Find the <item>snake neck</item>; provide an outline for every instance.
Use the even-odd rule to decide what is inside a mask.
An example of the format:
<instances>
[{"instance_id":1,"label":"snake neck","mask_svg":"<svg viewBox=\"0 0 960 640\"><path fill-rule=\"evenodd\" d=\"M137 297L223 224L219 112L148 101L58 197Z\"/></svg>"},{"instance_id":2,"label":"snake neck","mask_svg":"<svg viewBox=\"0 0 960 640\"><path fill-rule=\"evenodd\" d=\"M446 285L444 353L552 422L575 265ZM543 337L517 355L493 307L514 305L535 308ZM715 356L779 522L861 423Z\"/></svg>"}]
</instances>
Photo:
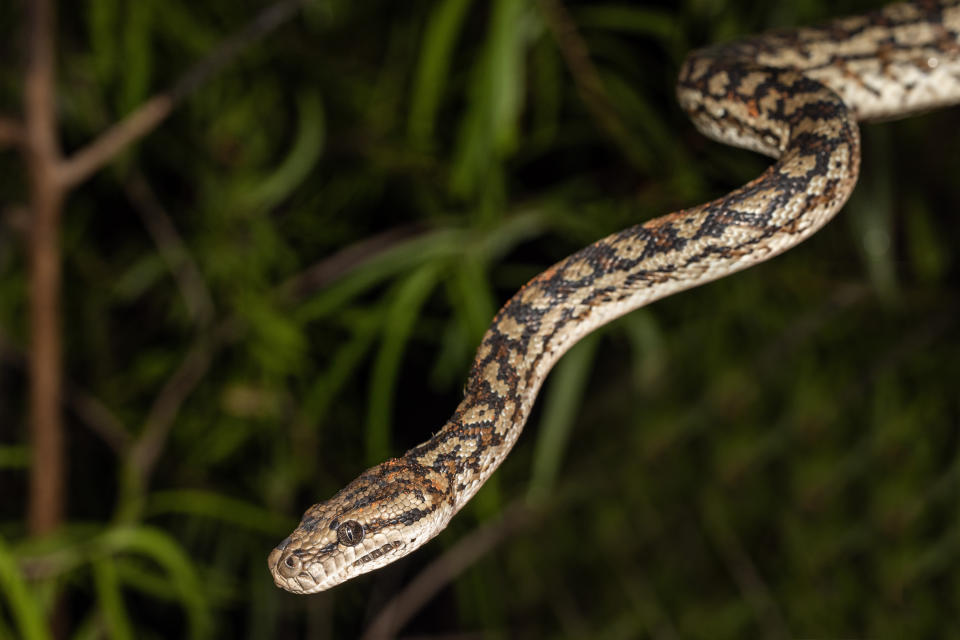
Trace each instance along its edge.
<instances>
[{"instance_id":1,"label":"snake neck","mask_svg":"<svg viewBox=\"0 0 960 640\"><path fill-rule=\"evenodd\" d=\"M565 352L587 334L622 315L654 301L731 274L772 257L805 240L834 216L852 192L860 166L858 120L896 117L960 101L960 0L926 1L895 5L866 16L842 19L821 27L773 33L692 53L681 69L677 96L700 130L723 142L754 149L777 159L761 176L718 200L651 220L598 241L553 266L524 286L496 315L477 352L461 402L447 424L427 442L362 474L327 502L310 507L297 529L273 551L269 561L277 584L292 591L312 593L384 565L414 550L441 531L504 459L517 440L548 372Z\"/></svg>"},{"instance_id":2,"label":"snake neck","mask_svg":"<svg viewBox=\"0 0 960 640\"><path fill-rule=\"evenodd\" d=\"M537 394L551 368L566 351L588 333L626 313L655 300L732 273L769 258L804 240L829 220L845 202L859 170L859 135L856 123L841 99L831 89L794 72L764 70L763 86L756 85L758 71L731 67L726 73L727 110L719 126L742 131L749 126L779 160L759 178L721 199L623 230L585 248L553 266L528 283L500 309L480 345L466 385L464 398L446 425L429 440L406 453L406 460L431 468L444 485L452 516L469 500L510 451L525 424ZM754 83L752 97L731 108L730 91L744 83ZM689 91L708 92L707 81L691 77L685 85ZM770 122L770 128L758 133L755 122ZM713 78L719 72L716 66L707 69ZM750 116L753 126L737 117Z\"/></svg>"},{"instance_id":3,"label":"snake neck","mask_svg":"<svg viewBox=\"0 0 960 640\"><path fill-rule=\"evenodd\" d=\"M408 452L404 459L429 468L455 514L500 464L519 437L542 383L555 362L582 337L616 318L653 301L730 274L770 258L803 241L833 217L851 194L860 166L859 120L888 119L957 102L960 86L960 0L892 5L879 11L813 28L779 32L693 52L681 67L677 98L701 132L722 142L752 149L778 159L761 177L719 199L631 227L588 246L536 276L501 308L481 343L465 387L465 396L451 418L431 439Z\"/></svg>"}]
</instances>

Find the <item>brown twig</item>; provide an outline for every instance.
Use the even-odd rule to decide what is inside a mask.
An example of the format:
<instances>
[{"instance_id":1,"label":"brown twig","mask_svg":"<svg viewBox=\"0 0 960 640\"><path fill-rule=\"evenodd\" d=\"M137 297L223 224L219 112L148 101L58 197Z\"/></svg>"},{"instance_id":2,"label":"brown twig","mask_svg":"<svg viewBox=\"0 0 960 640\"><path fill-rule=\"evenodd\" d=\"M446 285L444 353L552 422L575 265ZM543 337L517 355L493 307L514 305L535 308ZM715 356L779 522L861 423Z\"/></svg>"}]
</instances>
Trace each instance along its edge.
<instances>
[{"instance_id":1,"label":"brown twig","mask_svg":"<svg viewBox=\"0 0 960 640\"><path fill-rule=\"evenodd\" d=\"M64 379L64 391L63 398L65 406L71 410L81 422L88 427L119 455L125 452L132 440L128 431L116 415L100 400L71 380ZM20 370L27 370L27 356L8 339L2 330L0 330L0 364L5 364Z\"/></svg>"},{"instance_id":2,"label":"brown twig","mask_svg":"<svg viewBox=\"0 0 960 640\"><path fill-rule=\"evenodd\" d=\"M29 352L30 394L31 473L28 524L31 533L38 535L52 531L61 523L64 510L65 457L61 405L63 392L59 308L61 282L59 232L62 207L66 192L90 176L133 142L152 130L184 99L236 57L244 49L291 17L306 0L281 0L261 11L247 26L228 39L186 73L169 91L155 96L68 159L62 158L57 138L55 104L54 8L51 0L33 0L27 3L27 59L24 88L24 121L22 127L12 120L0 117L0 146L7 140L21 143L30 183L30 316L31 340ZM196 382L196 370L205 371L210 353L202 345L192 350L183 366L162 391L151 412L143 438L137 443L136 460L149 471L181 401ZM81 404L80 411L94 417L103 417L91 404ZM110 436L117 447L122 439Z\"/></svg>"},{"instance_id":3,"label":"brown twig","mask_svg":"<svg viewBox=\"0 0 960 640\"><path fill-rule=\"evenodd\" d=\"M221 70L250 45L292 17L307 0L282 0L262 10L241 30L225 40L214 50L189 70L168 90L149 99L134 111L102 133L94 140L76 152L62 163L58 175L61 187L70 188L84 181L128 146L154 129L167 117L176 106Z\"/></svg>"},{"instance_id":4,"label":"brown twig","mask_svg":"<svg viewBox=\"0 0 960 640\"><path fill-rule=\"evenodd\" d=\"M182 404L199 384L209 367L214 354L238 332L239 322L235 317L229 317L217 323L215 327L199 337L178 368L171 376L153 403L140 435L132 446L128 462L132 471L136 474L141 488L146 484L164 448L167 438ZM419 230L412 227L402 227L354 244L300 273L276 288L277 295L290 295L300 298L346 274L352 269L390 249L403 240L415 235Z\"/></svg>"},{"instance_id":5,"label":"brown twig","mask_svg":"<svg viewBox=\"0 0 960 640\"><path fill-rule=\"evenodd\" d=\"M323 288L372 258L422 233L424 229L417 225L405 225L385 231L350 245L323 259L284 282L278 289L296 299L303 299Z\"/></svg>"},{"instance_id":6,"label":"brown twig","mask_svg":"<svg viewBox=\"0 0 960 640\"><path fill-rule=\"evenodd\" d=\"M174 277L190 315L202 328L208 326L213 319L214 311L212 297L201 273L172 221L144 177L137 172L125 186L126 193L134 205L153 240L161 257Z\"/></svg>"},{"instance_id":7,"label":"brown twig","mask_svg":"<svg viewBox=\"0 0 960 640\"><path fill-rule=\"evenodd\" d=\"M174 106L174 102L169 94L165 93L150 98L133 112L109 128L93 141L64 161L59 169L58 179L63 188L69 189L83 182L128 146L151 131L170 114Z\"/></svg>"},{"instance_id":8,"label":"brown twig","mask_svg":"<svg viewBox=\"0 0 960 640\"><path fill-rule=\"evenodd\" d=\"M143 430L130 451L129 464L138 477L141 487L145 485L164 448L167 438L182 404L202 379L209 367L216 345L210 337L201 336L191 348L179 367L169 379L154 402L145 422Z\"/></svg>"},{"instance_id":9,"label":"brown twig","mask_svg":"<svg viewBox=\"0 0 960 640\"><path fill-rule=\"evenodd\" d=\"M524 500L518 500L506 508L499 519L485 524L462 539L429 565L382 609L363 635L362 640L380 640L392 637L443 587L514 532L531 525L540 511L531 508Z\"/></svg>"},{"instance_id":10,"label":"brown twig","mask_svg":"<svg viewBox=\"0 0 960 640\"><path fill-rule=\"evenodd\" d=\"M24 105L25 123L23 144L29 178L31 215L30 244L30 296L31 336L29 359L31 375L30 396L31 470L28 526L33 535L49 533L61 523L64 509L64 437L60 412L61 384L61 353L59 318L60 272L59 225L63 194L55 176L60 157L56 134L54 83L55 74L53 29L54 11L50 0L35 0L28 4L28 59L25 78Z\"/></svg>"},{"instance_id":11,"label":"brown twig","mask_svg":"<svg viewBox=\"0 0 960 640\"><path fill-rule=\"evenodd\" d=\"M787 638L791 637L786 621L780 608L771 590L762 577L755 563L738 537L736 531L727 520L727 514L723 512L722 501L708 492L701 508L706 526L713 543L728 571L740 590L744 600L753 611L759 627L763 630L763 638Z\"/></svg>"},{"instance_id":12,"label":"brown twig","mask_svg":"<svg viewBox=\"0 0 960 640\"><path fill-rule=\"evenodd\" d=\"M629 130L625 125L607 94L599 74L590 57L589 50L574 21L560 0L538 0L541 14L547 27L552 34L572 76L579 96L598 123L600 127L634 164L645 165L645 161L638 157L634 146L628 143L630 138Z\"/></svg>"},{"instance_id":13,"label":"brown twig","mask_svg":"<svg viewBox=\"0 0 960 640\"><path fill-rule=\"evenodd\" d=\"M85 392L73 385L67 380L65 387L65 399L66 405L82 423L86 425L104 441L117 455L121 455L128 450L132 443L132 438L128 430L115 414L101 401L89 393Z\"/></svg>"}]
</instances>

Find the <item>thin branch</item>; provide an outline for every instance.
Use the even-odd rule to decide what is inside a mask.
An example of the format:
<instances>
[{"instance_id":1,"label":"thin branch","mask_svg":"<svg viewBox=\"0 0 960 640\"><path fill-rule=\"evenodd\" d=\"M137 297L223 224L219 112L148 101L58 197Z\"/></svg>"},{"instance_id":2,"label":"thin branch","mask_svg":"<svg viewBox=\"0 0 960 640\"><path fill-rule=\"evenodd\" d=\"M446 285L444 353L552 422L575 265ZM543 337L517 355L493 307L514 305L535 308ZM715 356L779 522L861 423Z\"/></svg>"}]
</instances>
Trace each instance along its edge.
<instances>
[{"instance_id":1,"label":"thin branch","mask_svg":"<svg viewBox=\"0 0 960 640\"><path fill-rule=\"evenodd\" d=\"M630 132L623 122L608 96L599 74L590 57L589 50L574 21L560 0L538 0L540 11L547 27L553 36L572 76L581 100L607 135L635 165L644 166L647 162L638 156L634 146L630 144Z\"/></svg>"},{"instance_id":2,"label":"thin branch","mask_svg":"<svg viewBox=\"0 0 960 640\"><path fill-rule=\"evenodd\" d=\"M64 405L72 411L80 421L88 427L119 455L123 454L131 444L132 439L127 429L115 414L100 400L71 380L64 379ZM27 371L27 356L7 338L4 332L0 329L0 364L6 364L20 371Z\"/></svg>"},{"instance_id":3,"label":"thin branch","mask_svg":"<svg viewBox=\"0 0 960 640\"><path fill-rule=\"evenodd\" d=\"M129 463L141 482L140 487L144 486L149 478L165 446L167 438L182 404L200 382L209 368L217 342L206 336L201 336L191 348L179 367L169 379L152 405L143 429L132 448L129 458Z\"/></svg>"},{"instance_id":4,"label":"thin branch","mask_svg":"<svg viewBox=\"0 0 960 640\"><path fill-rule=\"evenodd\" d=\"M183 403L199 384L208 370L214 355L239 332L240 322L236 317L228 317L200 336L157 396L145 421L143 429L130 450L129 465L144 487L165 447L168 436ZM421 232L418 227L408 226L394 229L357 243L312 266L281 284L274 290L276 294L301 299L321 287L325 286L362 264ZM203 282L199 271L196 276Z\"/></svg>"},{"instance_id":5,"label":"thin branch","mask_svg":"<svg viewBox=\"0 0 960 640\"><path fill-rule=\"evenodd\" d=\"M55 96L55 74L53 29L55 20L53 7L50 0L34 0L28 4L28 60L26 69L24 97L25 122L23 129L24 140L28 146L27 154L33 162L42 161L49 163L58 161L60 156L56 135Z\"/></svg>"},{"instance_id":6,"label":"thin branch","mask_svg":"<svg viewBox=\"0 0 960 640\"><path fill-rule=\"evenodd\" d=\"M209 335L200 335L176 371L172 374L155 400L145 421L143 429L130 450L129 464L144 487L165 447L168 436L183 403L199 384L209 368L214 354L238 332L239 320L234 317L229 317L216 324ZM325 285L418 232L416 227L401 227L350 246L302 272L277 287L275 293L304 297L317 288Z\"/></svg>"},{"instance_id":7,"label":"thin branch","mask_svg":"<svg viewBox=\"0 0 960 640\"><path fill-rule=\"evenodd\" d=\"M708 492L701 506L702 518L713 543L729 573L740 590L744 600L753 612L759 627L763 630L763 638L787 638L791 637L787 624L780 607L752 559L737 535L736 531L727 520L727 514L723 512L722 501Z\"/></svg>"},{"instance_id":8,"label":"thin branch","mask_svg":"<svg viewBox=\"0 0 960 640\"><path fill-rule=\"evenodd\" d=\"M126 193L139 213L142 221L150 234L162 259L175 279L191 318L202 327L209 326L214 314L214 309L211 294L201 273L171 219L143 176L138 173L125 185Z\"/></svg>"},{"instance_id":9,"label":"thin branch","mask_svg":"<svg viewBox=\"0 0 960 640\"><path fill-rule=\"evenodd\" d=\"M209 54L189 70L168 90L149 99L134 111L101 134L62 163L58 177L61 185L66 189L83 182L128 146L154 129L170 114L172 110L252 44L291 18L307 0L282 0L262 10L241 30L223 41Z\"/></svg>"},{"instance_id":10,"label":"thin branch","mask_svg":"<svg viewBox=\"0 0 960 640\"><path fill-rule=\"evenodd\" d=\"M506 508L499 519L485 524L460 540L453 546L429 565L382 609L363 635L362 640L378 640L392 637L441 589L452 581L461 573L512 534L536 522L539 511L529 506L525 500L518 500Z\"/></svg>"},{"instance_id":11,"label":"thin branch","mask_svg":"<svg viewBox=\"0 0 960 640\"><path fill-rule=\"evenodd\" d=\"M115 414L101 401L91 394L84 391L67 381L65 392L65 398L66 406L85 424L95 433L119 456L126 452L132 444L133 440L128 430Z\"/></svg>"},{"instance_id":12,"label":"thin branch","mask_svg":"<svg viewBox=\"0 0 960 640\"><path fill-rule=\"evenodd\" d=\"M28 4L27 33L28 49L24 91L24 115L25 119L23 147L29 177L31 218L30 241L30 317L31 337L29 353L30 379L30 399L31 467L28 523L30 532L35 535L46 534L58 527L63 518L65 465L63 425L60 407L62 382L60 327L59 323L60 267L59 228L63 194L56 180L56 170L60 157L56 134L54 80L55 76L53 28L54 10L50 0L34 0Z\"/></svg>"},{"instance_id":13,"label":"thin branch","mask_svg":"<svg viewBox=\"0 0 960 640\"><path fill-rule=\"evenodd\" d=\"M302 300L339 279L362 264L394 247L423 233L424 229L419 225L405 225L385 231L355 243L344 248L305 269L280 285L279 290L298 300Z\"/></svg>"},{"instance_id":14,"label":"thin branch","mask_svg":"<svg viewBox=\"0 0 960 640\"><path fill-rule=\"evenodd\" d=\"M123 119L113 125L92 142L63 161L59 169L58 179L63 188L69 189L83 182L132 143L151 131L170 114L175 104L168 92L151 98Z\"/></svg>"}]
</instances>

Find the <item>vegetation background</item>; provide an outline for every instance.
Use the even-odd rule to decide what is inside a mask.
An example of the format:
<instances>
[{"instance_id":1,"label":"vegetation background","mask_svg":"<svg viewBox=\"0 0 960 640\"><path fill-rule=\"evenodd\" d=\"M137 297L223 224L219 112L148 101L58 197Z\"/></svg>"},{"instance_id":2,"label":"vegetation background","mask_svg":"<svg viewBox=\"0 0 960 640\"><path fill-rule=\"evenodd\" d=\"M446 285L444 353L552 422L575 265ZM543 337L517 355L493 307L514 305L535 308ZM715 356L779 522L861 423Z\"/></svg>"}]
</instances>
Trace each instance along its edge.
<instances>
[{"instance_id":1,"label":"vegetation background","mask_svg":"<svg viewBox=\"0 0 960 640\"><path fill-rule=\"evenodd\" d=\"M674 104L674 76L692 48L775 27L802 25L879 6L867 0L582 2L554 0L320 0L270 3L250 0L96 0L56 3L53 118L63 156L75 160L116 123L166 104L169 108L103 153L66 182L59 238L63 395L45 408L64 418L64 464L31 447L37 426L28 402L37 317L33 306L39 198L30 144L30 51L35 49L37 0L0 3L0 367L0 638L341 638L401 635L410 638L939 638L958 633L960 534L960 296L960 110L865 127L862 183L841 216L808 242L770 263L635 312L583 342L552 373L524 436L500 471L436 541L401 562L320 595L296 597L274 587L264 560L312 502L327 498L366 467L426 439L454 409L475 347L497 307L531 276L583 245L630 224L716 197L760 174L767 160L704 140ZM35 486L66 470L65 510L42 524Z\"/></svg>"}]
</instances>

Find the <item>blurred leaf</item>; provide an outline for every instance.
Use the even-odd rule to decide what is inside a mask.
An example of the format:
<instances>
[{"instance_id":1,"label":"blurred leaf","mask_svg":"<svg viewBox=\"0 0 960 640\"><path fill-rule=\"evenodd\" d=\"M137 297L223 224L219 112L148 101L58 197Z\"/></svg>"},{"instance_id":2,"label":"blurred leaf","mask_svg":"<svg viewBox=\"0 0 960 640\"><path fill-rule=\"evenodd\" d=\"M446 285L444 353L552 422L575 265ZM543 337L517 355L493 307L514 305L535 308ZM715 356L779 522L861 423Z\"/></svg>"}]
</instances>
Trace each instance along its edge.
<instances>
[{"instance_id":1,"label":"blurred leaf","mask_svg":"<svg viewBox=\"0 0 960 640\"><path fill-rule=\"evenodd\" d=\"M31 596L25 580L21 574L15 559L2 537L0 537L0 587L8 608L14 619L16 626L24 640L41 640L52 637L47 632L44 620L45 614L38 606L38 601Z\"/></svg>"},{"instance_id":2,"label":"blurred leaf","mask_svg":"<svg viewBox=\"0 0 960 640\"><path fill-rule=\"evenodd\" d=\"M470 196L476 192L480 184L493 178L492 169L499 159L509 156L517 146L519 117L523 104L522 88L525 81L524 47L527 35L526 0L495 0L491 11L489 27L482 57L475 63L471 80L469 109L463 120L452 169L450 189L457 196Z\"/></svg>"},{"instance_id":3,"label":"blurred leaf","mask_svg":"<svg viewBox=\"0 0 960 640\"><path fill-rule=\"evenodd\" d=\"M468 329L467 334L473 343L478 342L488 327L495 311L495 305L492 292L483 266L475 255L468 254L453 267L449 283L450 297L454 302L462 323Z\"/></svg>"},{"instance_id":4,"label":"blurred leaf","mask_svg":"<svg viewBox=\"0 0 960 640\"><path fill-rule=\"evenodd\" d=\"M177 589L171 577L158 572L155 566L143 558L135 556L118 556L113 559L117 576L120 582L125 586L162 601L176 601L178 597Z\"/></svg>"},{"instance_id":5,"label":"blurred leaf","mask_svg":"<svg viewBox=\"0 0 960 640\"><path fill-rule=\"evenodd\" d=\"M142 256L128 267L117 279L114 286L114 293L120 301L132 301L143 295L148 289L167 276L168 271L161 257L155 252Z\"/></svg>"},{"instance_id":6,"label":"blurred leaf","mask_svg":"<svg viewBox=\"0 0 960 640\"><path fill-rule=\"evenodd\" d=\"M531 143L533 147L546 146L553 142L560 128L563 91L563 83L560 57L553 43L544 38L538 43L533 52L530 77L531 87L530 99L532 112Z\"/></svg>"},{"instance_id":7,"label":"blurred leaf","mask_svg":"<svg viewBox=\"0 0 960 640\"><path fill-rule=\"evenodd\" d=\"M905 227L907 244L906 246L913 270L919 280L925 283L934 283L940 281L944 276L950 263L949 252L944 245L943 239L938 237L931 219L932 215L928 207L915 199L907 203L907 209L904 213L903 220Z\"/></svg>"},{"instance_id":8,"label":"blurred leaf","mask_svg":"<svg viewBox=\"0 0 960 640\"><path fill-rule=\"evenodd\" d=\"M546 386L543 402L543 414L537 435L528 494L532 501L542 501L552 492L567 449L572 428L578 414L588 381L600 334L593 333L580 341L561 359Z\"/></svg>"},{"instance_id":9,"label":"blurred leaf","mask_svg":"<svg viewBox=\"0 0 960 640\"><path fill-rule=\"evenodd\" d=\"M0 469L24 469L29 467L30 461L30 448L24 445L15 445L11 446L0 446Z\"/></svg>"},{"instance_id":10,"label":"blurred leaf","mask_svg":"<svg viewBox=\"0 0 960 640\"><path fill-rule=\"evenodd\" d=\"M212 623L204 587L189 557L178 543L166 533L156 528L144 526L130 526L110 529L99 538L98 545L103 551L113 554L122 553L138 553L150 558L166 570L176 587L187 614L191 638L200 638L209 637Z\"/></svg>"},{"instance_id":11,"label":"blurred leaf","mask_svg":"<svg viewBox=\"0 0 960 640\"><path fill-rule=\"evenodd\" d=\"M193 56L198 56L210 50L222 36L215 29L205 25L193 14L189 10L192 5L188 2L184 3L179 0L142 0L146 2L154 2L158 5L153 8L153 17L156 23L155 29L166 37L175 41L178 48L184 49Z\"/></svg>"},{"instance_id":12,"label":"blurred leaf","mask_svg":"<svg viewBox=\"0 0 960 640\"><path fill-rule=\"evenodd\" d=\"M367 316L355 319L351 322L353 331L351 337L337 347L336 351L325 360L326 369L315 381L304 397L301 410L311 430L315 429L323 420L330 406L336 399L342 387L356 371L381 331L384 313L378 307Z\"/></svg>"},{"instance_id":13,"label":"blurred leaf","mask_svg":"<svg viewBox=\"0 0 960 640\"><path fill-rule=\"evenodd\" d=\"M853 239L863 258L872 283L879 296L890 303L899 294L894 257L894 245L893 212L890 205L892 181L882 176L890 174L889 145L885 134L875 131L873 137L878 139L873 145L865 145L864 155L871 165L871 172L860 179L856 194L848 204L846 217L853 230Z\"/></svg>"},{"instance_id":14,"label":"blurred leaf","mask_svg":"<svg viewBox=\"0 0 960 640\"><path fill-rule=\"evenodd\" d=\"M575 14L579 23L582 27L631 32L659 40L668 45L675 45L682 36L675 14L661 10L643 7L635 7L624 4L596 4L577 9Z\"/></svg>"},{"instance_id":15,"label":"blurred leaf","mask_svg":"<svg viewBox=\"0 0 960 640\"><path fill-rule=\"evenodd\" d=\"M324 115L320 94L316 91L305 91L298 98L299 129L293 146L281 165L254 188L244 199L245 204L254 208L269 208L275 206L288 197L308 176L320 157L324 141Z\"/></svg>"},{"instance_id":16,"label":"blurred leaf","mask_svg":"<svg viewBox=\"0 0 960 640\"><path fill-rule=\"evenodd\" d=\"M254 532L261 532L273 535L282 534L294 524L293 519L264 509L248 502L207 491L183 489L185 490L155 492L149 497L145 515L149 517L172 513L210 518Z\"/></svg>"},{"instance_id":17,"label":"blurred leaf","mask_svg":"<svg viewBox=\"0 0 960 640\"><path fill-rule=\"evenodd\" d=\"M129 618L123 600L121 587L114 562L111 558L105 558L93 562L92 566L95 586L100 610L103 615L108 637L118 639L125 639L134 637Z\"/></svg>"},{"instance_id":18,"label":"blurred leaf","mask_svg":"<svg viewBox=\"0 0 960 640\"><path fill-rule=\"evenodd\" d=\"M433 147L433 135L438 110L443 97L452 56L452 51L471 0L442 0L435 4L427 25L419 60L412 96L408 126L408 133L411 144L420 148L429 149Z\"/></svg>"},{"instance_id":19,"label":"blurred leaf","mask_svg":"<svg viewBox=\"0 0 960 640\"><path fill-rule=\"evenodd\" d=\"M277 375L298 369L305 358L305 338L299 324L281 309L275 307L271 301L250 293L241 294L242 301L238 305L243 315L243 319L250 324L252 353L264 371Z\"/></svg>"},{"instance_id":20,"label":"blurred leaf","mask_svg":"<svg viewBox=\"0 0 960 640\"><path fill-rule=\"evenodd\" d=\"M140 104L147 96L150 85L153 64L152 23L153 4L149 1L125 3L125 12L122 31L123 37L122 77L123 83L119 101L120 113L128 113Z\"/></svg>"},{"instance_id":21,"label":"blurred leaf","mask_svg":"<svg viewBox=\"0 0 960 640\"><path fill-rule=\"evenodd\" d=\"M484 76L486 88L485 98L490 101L489 125L496 151L503 155L508 155L515 149L518 139L518 120L523 104L523 88L525 81L524 47L527 34L528 20L524 14L527 7L525 0L496 0L491 15L491 22L486 51L488 67Z\"/></svg>"},{"instance_id":22,"label":"blurred leaf","mask_svg":"<svg viewBox=\"0 0 960 640\"><path fill-rule=\"evenodd\" d=\"M117 62L116 47L117 42L116 37L119 20L118 0L91 0L88 13L89 27L91 36L90 43L95 68L101 82L108 85L113 79L115 66Z\"/></svg>"},{"instance_id":23,"label":"blurred leaf","mask_svg":"<svg viewBox=\"0 0 960 640\"><path fill-rule=\"evenodd\" d=\"M440 273L441 264L434 262L418 268L395 287L390 305L386 311L383 326L383 338L375 361L370 383L365 442L368 464L374 465L391 456L390 436L391 414L402 357L414 325L420 317L420 308L437 283Z\"/></svg>"},{"instance_id":24,"label":"blurred leaf","mask_svg":"<svg viewBox=\"0 0 960 640\"><path fill-rule=\"evenodd\" d=\"M646 309L641 309L625 316L617 322L624 330L629 340L633 351L634 375L638 385L644 387L655 384L658 378L664 374L666 354L667 349L662 329L653 313Z\"/></svg>"},{"instance_id":25,"label":"blurred leaf","mask_svg":"<svg viewBox=\"0 0 960 640\"><path fill-rule=\"evenodd\" d=\"M422 264L426 264L443 257L455 256L463 239L462 232L455 230L440 230L417 236L394 247L376 255L340 278L336 282L314 296L298 308L298 317L305 321L316 319L342 309L354 298L382 281Z\"/></svg>"}]
</instances>

